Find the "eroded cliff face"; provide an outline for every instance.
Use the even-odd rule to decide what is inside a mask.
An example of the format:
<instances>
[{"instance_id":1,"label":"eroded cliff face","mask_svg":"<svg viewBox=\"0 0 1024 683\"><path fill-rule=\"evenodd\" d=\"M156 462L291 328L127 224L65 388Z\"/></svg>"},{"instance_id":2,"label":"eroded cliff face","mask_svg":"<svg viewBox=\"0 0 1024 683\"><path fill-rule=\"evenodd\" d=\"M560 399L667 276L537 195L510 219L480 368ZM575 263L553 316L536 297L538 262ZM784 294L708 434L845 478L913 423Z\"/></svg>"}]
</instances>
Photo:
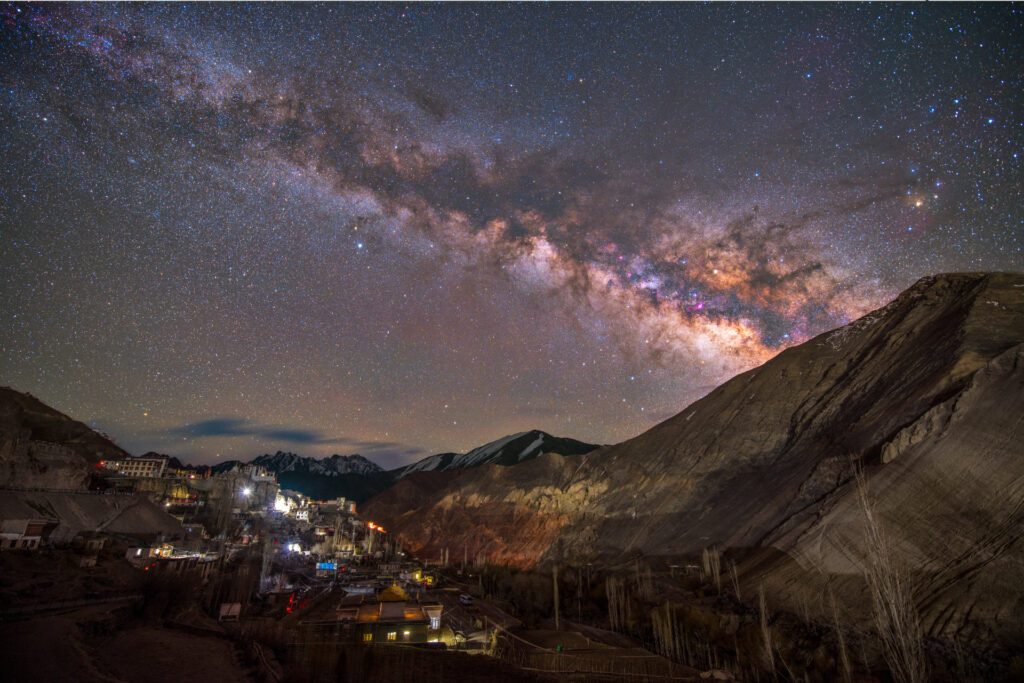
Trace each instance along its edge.
<instances>
[{"instance_id":1,"label":"eroded cliff face","mask_svg":"<svg viewBox=\"0 0 1024 683\"><path fill-rule=\"evenodd\" d=\"M528 470L522 465L512 467L496 465L467 470L419 472L407 476L390 489L372 499L364 513L401 537L404 546L420 557L435 558L447 549L450 558L485 559L489 562L525 567L534 565L544 550L553 545L564 527L581 513L583 504L604 486L602 482L569 481L580 463L578 459L549 454L537 458Z\"/></svg>"},{"instance_id":2,"label":"eroded cliff face","mask_svg":"<svg viewBox=\"0 0 1024 683\"><path fill-rule=\"evenodd\" d=\"M1020 346L1024 339L1024 276L1016 274L952 274L922 279L890 304L845 327L817 337L728 382L672 418L633 439L572 459L543 458L511 468L486 467L435 481L412 496L414 482L404 482L369 503L367 510L402 536L407 545L432 554L442 544L496 561L528 566L557 557L570 562L614 562L632 554L670 558L699 553L704 547L770 549L775 559L750 568L783 598L808 600L809 574L846 579L848 603L860 601L863 525L850 477L855 462L863 467L880 514L915 577L915 586L932 630L948 632L981 627L991 638L1006 638L1012 629L997 626L1022 615L1021 591L1008 592L1024 564L1020 516L1024 501L1024 446ZM1002 598L982 599L985 589Z\"/></svg>"},{"instance_id":3,"label":"eroded cliff face","mask_svg":"<svg viewBox=\"0 0 1024 683\"><path fill-rule=\"evenodd\" d=\"M55 443L35 441L27 438L0 439L0 487L60 489L84 489L88 484L89 465L81 456L74 451Z\"/></svg>"}]
</instances>

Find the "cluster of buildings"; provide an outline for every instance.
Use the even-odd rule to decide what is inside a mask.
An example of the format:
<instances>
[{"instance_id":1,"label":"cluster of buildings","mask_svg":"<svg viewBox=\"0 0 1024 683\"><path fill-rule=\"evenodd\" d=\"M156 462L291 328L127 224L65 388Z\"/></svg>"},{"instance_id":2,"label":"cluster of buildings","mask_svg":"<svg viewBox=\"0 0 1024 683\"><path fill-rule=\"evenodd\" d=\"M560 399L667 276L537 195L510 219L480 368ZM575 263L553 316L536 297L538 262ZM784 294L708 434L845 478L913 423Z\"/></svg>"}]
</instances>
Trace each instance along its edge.
<instances>
[{"instance_id":1,"label":"cluster of buildings","mask_svg":"<svg viewBox=\"0 0 1024 683\"><path fill-rule=\"evenodd\" d=\"M264 468L245 466L224 473L171 467L168 457L149 455L143 457L101 460L96 468L92 490L86 491L63 488L7 489L0 496L0 550L37 550L43 546L90 548L97 537L111 538L121 535L133 550L142 547L139 543L152 543L145 555L160 560L161 566L173 564L182 558L195 559L214 526L219 533L245 514L272 514L279 491L276 477ZM66 446L33 440L28 449L37 458L45 456L51 461L69 451ZM169 540L179 545L175 552L158 552L152 548L166 547Z\"/></svg>"},{"instance_id":2,"label":"cluster of buildings","mask_svg":"<svg viewBox=\"0 0 1024 683\"><path fill-rule=\"evenodd\" d=\"M262 588L265 595L272 596L290 612L300 613L301 627L315 632L316 639L331 639L341 642L412 644L453 642L452 630L443 626L443 602L429 598L437 581L436 574L425 571L421 565L409 559L381 525L357 516L355 502L342 498L319 502L289 490L281 490L275 503L274 512L269 519L277 570L264 577ZM295 581L297 567L317 587L318 603L308 611L303 607L309 600L296 596L305 595Z\"/></svg>"},{"instance_id":3,"label":"cluster of buildings","mask_svg":"<svg viewBox=\"0 0 1024 683\"><path fill-rule=\"evenodd\" d=\"M185 532L180 522L167 514L163 507L146 497L99 494L85 491L43 490L7 490L0 495L0 551L37 551L44 547L72 549L77 555L81 566L94 566L99 552L112 543L133 544L158 542L163 539L184 537Z\"/></svg>"},{"instance_id":4,"label":"cluster of buildings","mask_svg":"<svg viewBox=\"0 0 1024 683\"><path fill-rule=\"evenodd\" d=\"M294 491L281 489L274 474L256 465L240 465L224 472L178 467L163 455L103 460L96 469L93 490L4 490L0 496L0 551L70 550L83 568L97 567L97 557L107 562L126 562L144 572L189 574L215 584L211 594L226 596L213 610L223 618L233 620L284 608L288 614L297 613L304 628L327 629L336 639L366 643L446 643L442 601L429 599L436 577L408 559L382 526L358 516L355 502L344 498L317 501ZM320 611L306 614L313 594ZM220 589L233 582L253 589Z\"/></svg>"},{"instance_id":5,"label":"cluster of buildings","mask_svg":"<svg viewBox=\"0 0 1024 683\"><path fill-rule=\"evenodd\" d=\"M216 568L221 556L215 552L176 547L171 543L161 542L128 547L123 558L140 570L172 574L181 574L188 573L196 575L203 580L208 579Z\"/></svg>"},{"instance_id":6,"label":"cluster of buildings","mask_svg":"<svg viewBox=\"0 0 1024 683\"><path fill-rule=\"evenodd\" d=\"M293 491L283 490L277 494L273 511L268 519L271 536L269 540L281 557L279 564L290 571L298 567L307 567L317 579L333 580L346 573L353 563L364 561L369 557L367 535L375 533L365 522L356 516L354 502L341 498L328 501L316 501ZM284 590L287 583L279 572L264 577L264 589L269 590Z\"/></svg>"},{"instance_id":7,"label":"cluster of buildings","mask_svg":"<svg viewBox=\"0 0 1024 683\"><path fill-rule=\"evenodd\" d=\"M264 468L256 465L242 465L224 472L215 472L208 468L199 469L171 467L166 456L148 455L143 457L105 460L100 461L98 476L104 490L122 493L145 495L167 507L171 513L185 523L195 523L201 518L212 524L222 526L235 514L249 512L269 512L274 509L280 489L275 475Z\"/></svg>"}]
</instances>

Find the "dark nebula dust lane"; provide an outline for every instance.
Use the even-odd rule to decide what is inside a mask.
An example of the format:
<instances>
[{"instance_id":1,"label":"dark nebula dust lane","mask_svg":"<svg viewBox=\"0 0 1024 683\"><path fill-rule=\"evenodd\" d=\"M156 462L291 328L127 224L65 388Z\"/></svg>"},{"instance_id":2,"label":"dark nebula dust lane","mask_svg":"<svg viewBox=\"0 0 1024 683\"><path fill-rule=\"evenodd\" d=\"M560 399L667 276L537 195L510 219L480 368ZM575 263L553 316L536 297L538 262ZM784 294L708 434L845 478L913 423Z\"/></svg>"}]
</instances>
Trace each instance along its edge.
<instances>
[{"instance_id":1,"label":"dark nebula dust lane","mask_svg":"<svg viewBox=\"0 0 1024 683\"><path fill-rule=\"evenodd\" d=\"M922 275L953 270L1024 269L1021 159L1024 31L1017 6L317 5L8 5L0 8L0 301L0 382L26 391L109 432L131 451L153 449L203 462L281 449L316 455L359 451L387 467L429 452L465 449L507 433L536 428L593 442L617 442L649 427L736 373L880 305Z\"/></svg>"}]
</instances>

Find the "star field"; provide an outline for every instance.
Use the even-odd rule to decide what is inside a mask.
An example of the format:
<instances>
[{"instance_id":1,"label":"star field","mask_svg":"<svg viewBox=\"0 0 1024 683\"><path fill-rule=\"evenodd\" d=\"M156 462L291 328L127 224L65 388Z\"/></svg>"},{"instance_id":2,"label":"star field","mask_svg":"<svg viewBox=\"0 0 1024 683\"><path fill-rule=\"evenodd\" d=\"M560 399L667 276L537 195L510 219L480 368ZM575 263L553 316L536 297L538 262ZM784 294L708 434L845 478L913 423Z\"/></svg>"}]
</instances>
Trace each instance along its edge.
<instances>
[{"instance_id":1,"label":"star field","mask_svg":"<svg viewBox=\"0 0 1024 683\"><path fill-rule=\"evenodd\" d=\"M132 452L156 450L202 463L282 449L309 455L359 452L389 467L432 452L462 450L512 432L536 428L593 442L617 442L650 427L738 372L884 303L921 276L947 270L1024 270L1022 192L1024 35L1021 10L1013 5L279 5L275 4L9 5L0 8L0 379L108 432Z\"/></svg>"}]
</instances>

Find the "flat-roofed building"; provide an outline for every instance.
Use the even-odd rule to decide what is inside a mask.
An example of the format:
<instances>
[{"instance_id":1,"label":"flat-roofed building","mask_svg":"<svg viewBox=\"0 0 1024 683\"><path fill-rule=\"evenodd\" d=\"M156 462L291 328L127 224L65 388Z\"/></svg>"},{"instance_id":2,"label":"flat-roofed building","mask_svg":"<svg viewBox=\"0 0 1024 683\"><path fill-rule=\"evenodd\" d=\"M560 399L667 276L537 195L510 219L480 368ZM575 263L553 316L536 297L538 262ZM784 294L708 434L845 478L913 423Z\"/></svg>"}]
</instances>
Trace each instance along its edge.
<instances>
[{"instance_id":1,"label":"flat-roofed building","mask_svg":"<svg viewBox=\"0 0 1024 683\"><path fill-rule=\"evenodd\" d=\"M167 458L161 457L142 457L138 458L128 458L117 460L108 460L100 461L103 467L128 477L158 477L162 476L167 465Z\"/></svg>"},{"instance_id":2,"label":"flat-roofed building","mask_svg":"<svg viewBox=\"0 0 1024 683\"><path fill-rule=\"evenodd\" d=\"M18 493L0 494L0 550L36 550L57 524L58 520L46 517L36 507L26 504Z\"/></svg>"},{"instance_id":3,"label":"flat-roofed building","mask_svg":"<svg viewBox=\"0 0 1024 683\"><path fill-rule=\"evenodd\" d=\"M42 542L44 532L49 524L53 524L50 520L39 518L28 518L24 519L12 519L0 521L0 550L8 550L21 549L34 550L38 548Z\"/></svg>"},{"instance_id":4,"label":"flat-roofed building","mask_svg":"<svg viewBox=\"0 0 1024 683\"><path fill-rule=\"evenodd\" d=\"M339 639L370 644L404 644L438 642L441 635L443 606L438 603L422 603L412 599L398 586L391 586L375 596L369 595L352 595L343 597L334 609L334 619L317 619L306 624L318 629L329 629Z\"/></svg>"}]
</instances>

